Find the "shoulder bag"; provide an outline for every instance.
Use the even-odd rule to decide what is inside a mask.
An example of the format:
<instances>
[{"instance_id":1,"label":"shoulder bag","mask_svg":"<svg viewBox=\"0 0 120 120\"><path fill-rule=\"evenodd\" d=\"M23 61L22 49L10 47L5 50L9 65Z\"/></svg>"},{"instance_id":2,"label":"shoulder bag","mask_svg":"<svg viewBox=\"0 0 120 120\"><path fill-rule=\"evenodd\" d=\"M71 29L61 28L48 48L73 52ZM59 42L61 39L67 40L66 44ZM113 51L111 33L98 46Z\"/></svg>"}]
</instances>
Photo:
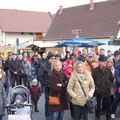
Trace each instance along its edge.
<instances>
[{"instance_id":1,"label":"shoulder bag","mask_svg":"<svg viewBox=\"0 0 120 120\"><path fill-rule=\"evenodd\" d=\"M97 103L97 101L96 97L93 97L89 100L88 100L86 104L88 109L92 109L96 107ZM87 97L87 96L84 89L80 80L78 80L80 84L80 85L85 97Z\"/></svg>"}]
</instances>

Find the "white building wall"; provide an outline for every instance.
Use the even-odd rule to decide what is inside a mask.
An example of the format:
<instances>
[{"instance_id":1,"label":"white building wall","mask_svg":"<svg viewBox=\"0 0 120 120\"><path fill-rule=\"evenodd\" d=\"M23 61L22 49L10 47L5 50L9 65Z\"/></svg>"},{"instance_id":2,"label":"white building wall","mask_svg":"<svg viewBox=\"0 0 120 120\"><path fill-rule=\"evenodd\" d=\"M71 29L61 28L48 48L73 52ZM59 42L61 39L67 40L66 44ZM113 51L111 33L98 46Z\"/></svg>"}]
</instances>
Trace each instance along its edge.
<instances>
[{"instance_id":1,"label":"white building wall","mask_svg":"<svg viewBox=\"0 0 120 120\"><path fill-rule=\"evenodd\" d=\"M4 44L3 39L3 33L1 29L0 30L0 45L2 46Z\"/></svg>"},{"instance_id":2,"label":"white building wall","mask_svg":"<svg viewBox=\"0 0 120 120\"><path fill-rule=\"evenodd\" d=\"M19 44L27 42L31 39L34 38L32 39L36 39L36 34L30 35L32 34L26 33L23 34L19 33L5 33L4 40L4 45L9 45L7 44L16 45L16 41L17 37L19 40Z\"/></svg>"}]
</instances>

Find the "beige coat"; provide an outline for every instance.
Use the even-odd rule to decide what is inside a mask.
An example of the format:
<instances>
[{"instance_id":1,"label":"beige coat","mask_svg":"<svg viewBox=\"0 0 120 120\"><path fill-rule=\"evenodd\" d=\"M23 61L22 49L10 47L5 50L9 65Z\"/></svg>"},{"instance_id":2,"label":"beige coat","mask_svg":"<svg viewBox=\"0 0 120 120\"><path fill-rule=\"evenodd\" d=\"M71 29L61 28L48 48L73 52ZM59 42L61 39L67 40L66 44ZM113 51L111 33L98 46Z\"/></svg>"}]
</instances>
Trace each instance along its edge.
<instances>
[{"instance_id":1,"label":"beige coat","mask_svg":"<svg viewBox=\"0 0 120 120\"><path fill-rule=\"evenodd\" d=\"M87 100L91 98L93 96L95 89L95 87L93 79L90 74L89 77L87 76L80 80L86 93L87 97L87 98L85 97L80 85L80 83L79 83L76 75L72 74L71 78L70 79L67 87L67 91L72 98L72 103L77 105L84 106L86 104Z\"/></svg>"}]
</instances>

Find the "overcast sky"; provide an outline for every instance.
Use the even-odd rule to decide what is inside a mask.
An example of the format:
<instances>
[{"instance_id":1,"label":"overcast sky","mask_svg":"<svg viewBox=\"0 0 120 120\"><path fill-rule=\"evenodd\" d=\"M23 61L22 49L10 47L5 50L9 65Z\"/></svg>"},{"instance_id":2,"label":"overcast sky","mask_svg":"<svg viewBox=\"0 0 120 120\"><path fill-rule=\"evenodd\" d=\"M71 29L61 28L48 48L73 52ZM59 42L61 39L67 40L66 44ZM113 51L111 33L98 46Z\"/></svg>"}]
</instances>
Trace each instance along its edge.
<instances>
[{"instance_id":1,"label":"overcast sky","mask_svg":"<svg viewBox=\"0 0 120 120\"><path fill-rule=\"evenodd\" d=\"M9 9L13 9L24 10L37 11L46 12L50 11L52 14L56 12L59 8L59 6L61 6L62 4L63 8L74 6L85 4L91 3L90 2L90 0L0 0L0 8ZM94 0L94 2L105 1L107 0Z\"/></svg>"}]
</instances>

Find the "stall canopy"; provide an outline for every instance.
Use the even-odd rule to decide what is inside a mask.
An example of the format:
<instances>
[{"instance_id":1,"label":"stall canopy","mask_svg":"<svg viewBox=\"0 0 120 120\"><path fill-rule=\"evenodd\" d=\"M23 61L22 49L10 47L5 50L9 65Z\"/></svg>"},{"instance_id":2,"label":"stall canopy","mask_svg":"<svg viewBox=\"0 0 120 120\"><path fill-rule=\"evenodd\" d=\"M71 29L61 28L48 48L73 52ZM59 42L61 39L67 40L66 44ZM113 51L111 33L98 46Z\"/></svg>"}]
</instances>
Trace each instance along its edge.
<instances>
[{"instance_id":1,"label":"stall canopy","mask_svg":"<svg viewBox=\"0 0 120 120\"><path fill-rule=\"evenodd\" d=\"M29 48L33 45L41 48L49 47L53 47L57 45L57 43L49 42L37 41L33 41L35 42L27 42L23 44L20 44L18 47L18 49L31 49Z\"/></svg>"},{"instance_id":2,"label":"stall canopy","mask_svg":"<svg viewBox=\"0 0 120 120\"><path fill-rule=\"evenodd\" d=\"M72 39L71 39L64 42L58 45L55 46L58 47L85 47L90 48L88 47L93 47L101 45L105 45L105 43L95 41L83 38L77 37Z\"/></svg>"}]
</instances>

